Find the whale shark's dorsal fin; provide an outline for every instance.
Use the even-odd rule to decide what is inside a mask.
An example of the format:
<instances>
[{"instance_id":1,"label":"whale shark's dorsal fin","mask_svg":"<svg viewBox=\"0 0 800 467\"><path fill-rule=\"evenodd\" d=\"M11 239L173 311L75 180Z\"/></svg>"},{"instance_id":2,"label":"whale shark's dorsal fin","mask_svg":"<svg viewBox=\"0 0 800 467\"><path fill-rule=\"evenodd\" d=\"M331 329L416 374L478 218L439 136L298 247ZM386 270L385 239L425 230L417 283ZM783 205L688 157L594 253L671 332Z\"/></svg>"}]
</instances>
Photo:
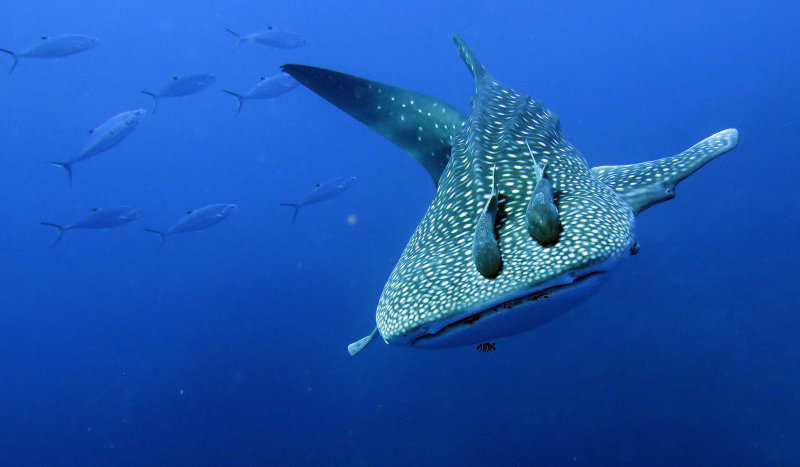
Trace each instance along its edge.
<instances>
[{"instance_id":1,"label":"whale shark's dorsal fin","mask_svg":"<svg viewBox=\"0 0 800 467\"><path fill-rule=\"evenodd\" d=\"M389 85L326 69L303 65L287 64L280 68L312 91L379 133L406 151L426 169L436 185L449 159L453 137L462 126L466 116L445 102L426 95Z\"/></svg>"},{"instance_id":2,"label":"whale shark's dorsal fin","mask_svg":"<svg viewBox=\"0 0 800 467\"><path fill-rule=\"evenodd\" d=\"M485 80L491 80L492 78L485 68L473 52L460 36L454 33L453 38L456 45L458 52L462 59L470 70L477 83L481 83Z\"/></svg>"},{"instance_id":3,"label":"whale shark's dorsal fin","mask_svg":"<svg viewBox=\"0 0 800 467\"><path fill-rule=\"evenodd\" d=\"M630 205L636 215L655 204L674 198L676 185L716 157L735 148L738 142L738 133L736 129L727 129L704 139L690 148L674 156L632 165L608 166L599 166L591 169L598 179L611 187L615 193Z\"/></svg>"}]
</instances>

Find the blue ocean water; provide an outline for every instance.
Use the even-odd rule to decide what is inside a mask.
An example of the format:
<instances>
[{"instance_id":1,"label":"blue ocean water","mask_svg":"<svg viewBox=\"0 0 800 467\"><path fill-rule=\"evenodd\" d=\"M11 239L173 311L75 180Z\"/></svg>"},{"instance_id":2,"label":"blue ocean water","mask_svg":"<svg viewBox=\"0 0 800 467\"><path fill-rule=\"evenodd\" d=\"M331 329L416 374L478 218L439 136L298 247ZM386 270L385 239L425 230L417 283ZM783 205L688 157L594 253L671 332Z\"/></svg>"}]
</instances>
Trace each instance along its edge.
<instances>
[{"instance_id":1,"label":"blue ocean water","mask_svg":"<svg viewBox=\"0 0 800 467\"><path fill-rule=\"evenodd\" d=\"M778 2L457 2L183 1L33 1L0 3L0 47L21 51L44 35L79 33L99 38L96 48L62 59L21 59L14 73L0 76L0 465L788 465L800 463L800 322L797 312L798 110L800 106L800 7ZM452 45L452 32L465 38L497 80L541 100L561 118L562 130L593 166L632 163L673 155L723 128L739 128L739 146L679 185L676 199L652 208L636 219L641 253L623 263L597 295L545 327L496 342L496 351L483 353L469 347L427 351L387 346L378 340L353 359L345 346L371 331L380 290L435 192L427 173L397 147L302 87L273 100L247 102L237 117L235 101L220 89L246 90L287 62L328 67L433 95L468 113L474 83ZM117 113L153 104L139 89L160 89L174 76L206 72L218 77L212 88L185 98L166 99L118 146L76 166L72 188L63 171L44 162L75 157L91 129ZM94 208L119 205L144 208L141 220L106 231L69 231L54 249L55 231L39 222L72 223ZM163 247L144 228L164 230L190 210L212 203L237 203L239 211L209 230L167 238ZM298 202L316 185L337 176L357 176L354 186L329 202L302 208L295 223L281 202ZM236 41L224 28L252 33L272 26L304 36L305 47L285 50Z\"/></svg>"}]
</instances>

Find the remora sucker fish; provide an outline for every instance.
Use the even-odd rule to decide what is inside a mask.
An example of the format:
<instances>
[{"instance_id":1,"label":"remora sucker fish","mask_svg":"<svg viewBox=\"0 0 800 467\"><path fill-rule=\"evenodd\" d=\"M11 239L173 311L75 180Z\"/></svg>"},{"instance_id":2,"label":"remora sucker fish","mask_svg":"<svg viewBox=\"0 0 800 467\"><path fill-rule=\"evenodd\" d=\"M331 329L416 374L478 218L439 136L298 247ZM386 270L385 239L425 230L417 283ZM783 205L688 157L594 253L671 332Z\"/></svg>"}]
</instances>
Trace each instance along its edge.
<instances>
[{"instance_id":1,"label":"remora sucker fish","mask_svg":"<svg viewBox=\"0 0 800 467\"><path fill-rule=\"evenodd\" d=\"M301 65L284 65L283 69L305 86L397 144L424 166L437 186L435 197L398 261L381 294L376 313L376 327L371 334L347 346L351 356L361 352L377 333L389 344L422 348L437 348L479 343L516 334L545 324L587 298L618 263L638 250L634 235L635 216L654 204L674 198L676 184L716 157L737 146L738 130L728 129L715 134L674 156L633 165L589 167L583 156L562 135L558 118L541 103L496 81L459 36L453 36L459 53L477 83L469 117L438 99L396 87L329 70Z\"/></svg>"}]
</instances>

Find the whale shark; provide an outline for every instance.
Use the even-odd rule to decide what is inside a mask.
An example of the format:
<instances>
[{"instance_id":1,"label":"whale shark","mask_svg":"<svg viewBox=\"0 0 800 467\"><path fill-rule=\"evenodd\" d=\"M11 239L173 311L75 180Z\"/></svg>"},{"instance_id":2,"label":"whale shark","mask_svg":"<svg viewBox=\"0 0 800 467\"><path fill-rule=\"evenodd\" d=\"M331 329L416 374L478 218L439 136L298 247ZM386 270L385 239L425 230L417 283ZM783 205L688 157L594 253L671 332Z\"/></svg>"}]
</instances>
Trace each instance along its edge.
<instances>
[{"instance_id":1,"label":"whale shark","mask_svg":"<svg viewBox=\"0 0 800 467\"><path fill-rule=\"evenodd\" d=\"M562 134L558 117L540 102L495 80L460 36L454 35L455 46L476 82L469 116L439 99L383 83L317 67L289 64L281 67L303 85L395 143L421 163L436 185L436 194L389 277L377 304L375 328L369 335L347 346L351 356L363 350L378 333L387 344L417 348L440 348L474 344L517 334L546 324L589 297L622 260L639 252L634 230L637 216L649 207L675 197L675 185L718 156L736 147L738 139L737 129L722 130L674 156L630 165L589 167L585 158Z\"/></svg>"}]
</instances>

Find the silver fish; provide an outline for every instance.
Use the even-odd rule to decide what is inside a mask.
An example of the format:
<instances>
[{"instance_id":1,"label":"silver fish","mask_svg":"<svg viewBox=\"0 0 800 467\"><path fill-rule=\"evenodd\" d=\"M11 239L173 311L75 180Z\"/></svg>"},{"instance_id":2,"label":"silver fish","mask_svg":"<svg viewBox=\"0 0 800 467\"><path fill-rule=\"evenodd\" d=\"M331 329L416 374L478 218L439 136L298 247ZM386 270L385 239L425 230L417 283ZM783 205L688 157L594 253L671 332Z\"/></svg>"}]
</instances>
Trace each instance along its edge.
<instances>
[{"instance_id":1,"label":"silver fish","mask_svg":"<svg viewBox=\"0 0 800 467\"><path fill-rule=\"evenodd\" d=\"M81 35L64 35L50 38L46 36L41 36L41 41L25 50L21 52L17 53L7 49L0 48L0 52L4 52L10 54L13 61L8 73L12 73L17 65L20 58L58 58L83 52L97 45L98 39L92 37Z\"/></svg>"},{"instance_id":2,"label":"silver fish","mask_svg":"<svg viewBox=\"0 0 800 467\"><path fill-rule=\"evenodd\" d=\"M294 210L292 220L294 222L301 207L311 204L317 203L328 200L338 195L347 189L356 181L356 177L351 176L349 177L338 177L322 183L318 183L312 191L301 201L297 203L279 203L282 206L292 207Z\"/></svg>"},{"instance_id":3,"label":"silver fish","mask_svg":"<svg viewBox=\"0 0 800 467\"><path fill-rule=\"evenodd\" d=\"M256 32L250 34L242 35L227 28L224 29L238 39L236 46L236 50L244 41L251 41L260 44L276 48L285 49L290 49L302 47L306 43L305 39L296 34L283 30L279 30L269 26L267 30Z\"/></svg>"},{"instance_id":4,"label":"silver fish","mask_svg":"<svg viewBox=\"0 0 800 467\"><path fill-rule=\"evenodd\" d=\"M166 237L176 234L192 232L202 230L212 226L224 220L238 208L236 204L213 204L194 210L188 211L186 215L166 231L160 231L146 228L143 230L158 234L161 238L162 245Z\"/></svg>"},{"instance_id":5,"label":"silver fish","mask_svg":"<svg viewBox=\"0 0 800 467\"><path fill-rule=\"evenodd\" d=\"M129 223L139 218L143 212L142 209L126 206L120 206L100 209L94 208L90 214L75 222L67 225L63 225L46 222L41 222L42 225L53 227L58 229L58 237L51 246L55 246L59 243L63 235L67 230L76 229L98 229L111 228Z\"/></svg>"},{"instance_id":6,"label":"silver fish","mask_svg":"<svg viewBox=\"0 0 800 467\"><path fill-rule=\"evenodd\" d=\"M299 83L292 77L285 73L280 73L266 78L262 76L258 83L245 94L239 94L223 88L223 92L231 95L237 99L237 112L238 114L246 100L255 99L266 99L275 98L288 92L297 87Z\"/></svg>"},{"instance_id":7,"label":"silver fish","mask_svg":"<svg viewBox=\"0 0 800 467\"><path fill-rule=\"evenodd\" d=\"M173 76L171 82L160 91L156 93L144 90L139 91L152 97L154 101L153 106L153 113L155 113L159 97L181 97L191 95L199 92L205 89L214 83L216 79L215 76L208 74L195 74L181 77Z\"/></svg>"},{"instance_id":8,"label":"silver fish","mask_svg":"<svg viewBox=\"0 0 800 467\"><path fill-rule=\"evenodd\" d=\"M462 40L455 35L456 48L476 81L469 117L429 96L328 70L298 65L283 65L283 69L307 87L390 139L423 163L437 186L435 197L397 263L384 288L376 312L376 328L371 334L347 347L352 356L361 351L379 331L386 343L419 348L438 348L485 342L542 326L587 298L621 261L637 251L634 234L635 216L651 205L673 198L675 185L718 156L736 147L739 133L734 129L723 130L675 156L628 166L590 168L581 153L562 135L558 118L541 103L496 81ZM543 245L530 235L526 215L537 180L534 161L547 169L547 178L552 184L560 231L553 245ZM476 235L490 239L492 224L480 220L495 213L491 200L497 196L499 208L494 219L500 258L492 256L491 241L477 243L482 250L473 255ZM540 202L550 202L544 194Z\"/></svg>"},{"instance_id":9,"label":"silver fish","mask_svg":"<svg viewBox=\"0 0 800 467\"><path fill-rule=\"evenodd\" d=\"M93 129L89 131L90 137L82 150L75 159L65 162L47 162L50 164L64 168L67 172L70 184L72 184L72 167L76 163L109 150L126 138L146 115L146 109L137 109L120 113Z\"/></svg>"}]
</instances>

